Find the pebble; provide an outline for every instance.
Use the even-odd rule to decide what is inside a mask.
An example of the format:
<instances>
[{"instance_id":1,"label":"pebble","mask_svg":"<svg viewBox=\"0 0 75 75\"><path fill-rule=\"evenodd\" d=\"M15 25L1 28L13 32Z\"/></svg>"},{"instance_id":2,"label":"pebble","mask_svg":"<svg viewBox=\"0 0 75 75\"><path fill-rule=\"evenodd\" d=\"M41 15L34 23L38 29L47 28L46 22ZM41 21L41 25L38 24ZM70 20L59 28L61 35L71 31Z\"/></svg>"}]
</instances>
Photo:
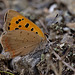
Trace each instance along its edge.
<instances>
[{"instance_id":1,"label":"pebble","mask_svg":"<svg viewBox=\"0 0 75 75\"><path fill-rule=\"evenodd\" d=\"M63 28L63 30L68 32L70 29L68 27L64 27L66 28Z\"/></svg>"}]
</instances>

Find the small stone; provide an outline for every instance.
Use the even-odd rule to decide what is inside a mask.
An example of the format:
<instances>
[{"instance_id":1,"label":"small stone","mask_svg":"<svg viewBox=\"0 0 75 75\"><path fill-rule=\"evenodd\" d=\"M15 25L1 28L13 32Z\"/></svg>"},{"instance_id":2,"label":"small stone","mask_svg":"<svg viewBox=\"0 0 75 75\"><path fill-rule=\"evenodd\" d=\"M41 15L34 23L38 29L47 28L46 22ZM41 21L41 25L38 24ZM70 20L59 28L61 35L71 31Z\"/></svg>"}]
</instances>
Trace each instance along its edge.
<instances>
[{"instance_id":1,"label":"small stone","mask_svg":"<svg viewBox=\"0 0 75 75\"><path fill-rule=\"evenodd\" d=\"M53 12L56 7L57 9L57 4L54 4L49 8L49 12L52 13Z\"/></svg>"},{"instance_id":2,"label":"small stone","mask_svg":"<svg viewBox=\"0 0 75 75\"><path fill-rule=\"evenodd\" d=\"M66 28L63 28L63 30L68 32L70 29L68 27L64 27Z\"/></svg>"}]
</instances>

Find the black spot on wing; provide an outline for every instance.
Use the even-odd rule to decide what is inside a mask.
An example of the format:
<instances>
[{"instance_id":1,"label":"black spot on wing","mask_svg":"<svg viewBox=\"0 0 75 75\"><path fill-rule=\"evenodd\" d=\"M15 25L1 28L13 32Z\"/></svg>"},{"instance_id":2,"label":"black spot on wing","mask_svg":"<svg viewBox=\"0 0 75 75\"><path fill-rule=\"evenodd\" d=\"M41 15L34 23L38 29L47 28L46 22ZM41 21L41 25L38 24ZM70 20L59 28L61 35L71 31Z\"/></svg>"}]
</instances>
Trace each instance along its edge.
<instances>
[{"instance_id":1,"label":"black spot on wing","mask_svg":"<svg viewBox=\"0 0 75 75\"><path fill-rule=\"evenodd\" d=\"M21 20L22 19L18 19L19 23Z\"/></svg>"},{"instance_id":2,"label":"black spot on wing","mask_svg":"<svg viewBox=\"0 0 75 75\"><path fill-rule=\"evenodd\" d=\"M16 21L16 24L20 23L18 22L20 21Z\"/></svg>"},{"instance_id":3,"label":"black spot on wing","mask_svg":"<svg viewBox=\"0 0 75 75\"><path fill-rule=\"evenodd\" d=\"M8 30L10 30L10 27L8 27Z\"/></svg>"},{"instance_id":4,"label":"black spot on wing","mask_svg":"<svg viewBox=\"0 0 75 75\"><path fill-rule=\"evenodd\" d=\"M8 24L11 25L11 23Z\"/></svg>"},{"instance_id":5,"label":"black spot on wing","mask_svg":"<svg viewBox=\"0 0 75 75\"><path fill-rule=\"evenodd\" d=\"M38 34L38 32L35 33Z\"/></svg>"},{"instance_id":6,"label":"black spot on wing","mask_svg":"<svg viewBox=\"0 0 75 75\"><path fill-rule=\"evenodd\" d=\"M29 23L28 22L25 26L27 29L29 27Z\"/></svg>"},{"instance_id":7,"label":"black spot on wing","mask_svg":"<svg viewBox=\"0 0 75 75\"><path fill-rule=\"evenodd\" d=\"M23 17L22 20L24 20Z\"/></svg>"},{"instance_id":8,"label":"black spot on wing","mask_svg":"<svg viewBox=\"0 0 75 75\"><path fill-rule=\"evenodd\" d=\"M20 28L15 28L15 30L18 30Z\"/></svg>"},{"instance_id":9,"label":"black spot on wing","mask_svg":"<svg viewBox=\"0 0 75 75\"><path fill-rule=\"evenodd\" d=\"M35 28L31 28L31 31L35 30L33 29Z\"/></svg>"},{"instance_id":10,"label":"black spot on wing","mask_svg":"<svg viewBox=\"0 0 75 75\"><path fill-rule=\"evenodd\" d=\"M21 27L21 25L17 26L20 27Z\"/></svg>"}]
</instances>

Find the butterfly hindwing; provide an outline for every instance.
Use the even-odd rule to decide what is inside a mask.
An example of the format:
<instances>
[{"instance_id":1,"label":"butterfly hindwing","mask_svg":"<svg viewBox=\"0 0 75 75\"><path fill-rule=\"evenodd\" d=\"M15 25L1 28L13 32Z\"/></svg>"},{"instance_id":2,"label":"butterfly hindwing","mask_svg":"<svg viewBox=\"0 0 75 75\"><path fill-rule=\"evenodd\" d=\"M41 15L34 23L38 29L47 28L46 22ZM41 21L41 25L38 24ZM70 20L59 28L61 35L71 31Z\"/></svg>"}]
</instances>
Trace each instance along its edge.
<instances>
[{"instance_id":1,"label":"butterfly hindwing","mask_svg":"<svg viewBox=\"0 0 75 75\"><path fill-rule=\"evenodd\" d=\"M2 35L1 43L2 43L4 50L11 52L10 53L13 57L19 55L24 55L29 53L35 49L35 48L39 46L42 41L42 38L38 35L30 31L20 30L14 30L12 31L5 33L7 34Z\"/></svg>"}]
</instances>

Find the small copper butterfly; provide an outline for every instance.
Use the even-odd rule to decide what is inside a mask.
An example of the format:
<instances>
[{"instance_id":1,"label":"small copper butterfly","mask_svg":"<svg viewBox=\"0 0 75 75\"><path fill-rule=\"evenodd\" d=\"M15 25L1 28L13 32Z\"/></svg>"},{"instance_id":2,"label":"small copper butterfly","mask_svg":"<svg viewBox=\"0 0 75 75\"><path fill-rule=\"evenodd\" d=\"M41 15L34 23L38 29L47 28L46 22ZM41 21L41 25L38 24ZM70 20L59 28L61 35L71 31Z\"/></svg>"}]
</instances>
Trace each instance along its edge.
<instances>
[{"instance_id":1,"label":"small copper butterfly","mask_svg":"<svg viewBox=\"0 0 75 75\"><path fill-rule=\"evenodd\" d=\"M3 47L3 48L7 53L7 50L10 54L12 58L19 55L22 56L27 54L34 50L34 49L40 45L40 43L46 40L46 38L44 34L41 30L41 29L28 19L17 12L13 10L9 10L6 14L5 16L5 20L4 29L6 32L7 33L3 32L6 33L2 35L1 43Z\"/></svg>"}]
</instances>

